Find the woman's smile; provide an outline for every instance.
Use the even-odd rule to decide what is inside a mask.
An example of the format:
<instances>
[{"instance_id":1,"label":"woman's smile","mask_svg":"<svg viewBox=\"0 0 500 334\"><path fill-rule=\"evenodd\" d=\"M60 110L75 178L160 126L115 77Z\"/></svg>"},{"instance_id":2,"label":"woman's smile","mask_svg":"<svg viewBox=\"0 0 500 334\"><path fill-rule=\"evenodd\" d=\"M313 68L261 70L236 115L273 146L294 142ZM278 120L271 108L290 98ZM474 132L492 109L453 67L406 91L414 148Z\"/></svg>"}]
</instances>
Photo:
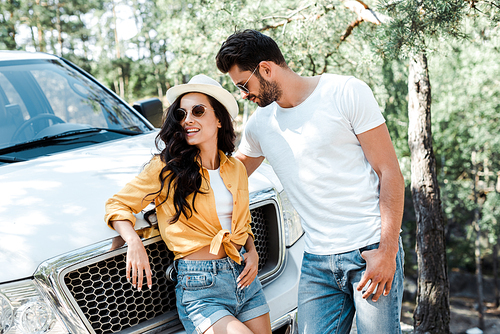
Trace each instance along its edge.
<instances>
[{"instance_id":1,"label":"woman's smile","mask_svg":"<svg viewBox=\"0 0 500 334\"><path fill-rule=\"evenodd\" d=\"M185 129L187 136L191 136L189 137L196 135L199 131L200 133L200 129L195 127L185 127Z\"/></svg>"},{"instance_id":2,"label":"woman's smile","mask_svg":"<svg viewBox=\"0 0 500 334\"><path fill-rule=\"evenodd\" d=\"M217 151L217 136L220 125L220 123L216 116L212 106L208 98L205 94L197 93L188 93L180 100L180 107L186 111L185 118L179 123L183 126L185 133L187 144L197 146L200 150L208 152ZM200 116L193 115L193 108L201 105L206 108L204 113Z\"/></svg>"}]
</instances>

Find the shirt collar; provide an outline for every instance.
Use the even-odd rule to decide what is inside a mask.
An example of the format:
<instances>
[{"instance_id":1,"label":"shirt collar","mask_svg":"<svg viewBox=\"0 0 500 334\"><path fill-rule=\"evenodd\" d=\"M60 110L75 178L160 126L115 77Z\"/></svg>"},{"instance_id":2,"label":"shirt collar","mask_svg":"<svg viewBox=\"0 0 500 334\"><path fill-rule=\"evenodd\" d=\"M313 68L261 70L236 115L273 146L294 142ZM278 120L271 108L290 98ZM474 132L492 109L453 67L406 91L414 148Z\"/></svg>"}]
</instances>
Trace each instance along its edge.
<instances>
[{"instance_id":1,"label":"shirt collar","mask_svg":"<svg viewBox=\"0 0 500 334\"><path fill-rule=\"evenodd\" d=\"M227 161L230 165L233 165L233 162L225 155L223 151L219 150L220 166L224 165Z\"/></svg>"},{"instance_id":2,"label":"shirt collar","mask_svg":"<svg viewBox=\"0 0 500 334\"><path fill-rule=\"evenodd\" d=\"M234 164L225 154L222 150L218 150L219 157L220 161L220 165L219 168L220 168L226 163L227 163L232 166ZM200 169L203 169L205 167L202 167L198 158L197 164L199 165Z\"/></svg>"}]
</instances>

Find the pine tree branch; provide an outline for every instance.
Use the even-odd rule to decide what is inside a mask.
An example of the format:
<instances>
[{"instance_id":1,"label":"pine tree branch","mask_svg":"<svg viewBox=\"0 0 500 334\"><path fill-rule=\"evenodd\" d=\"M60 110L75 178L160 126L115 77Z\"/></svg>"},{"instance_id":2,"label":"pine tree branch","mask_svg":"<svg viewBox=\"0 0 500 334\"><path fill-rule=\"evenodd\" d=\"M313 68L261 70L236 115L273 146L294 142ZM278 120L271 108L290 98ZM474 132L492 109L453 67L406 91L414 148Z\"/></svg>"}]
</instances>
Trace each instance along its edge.
<instances>
[{"instance_id":1,"label":"pine tree branch","mask_svg":"<svg viewBox=\"0 0 500 334\"><path fill-rule=\"evenodd\" d=\"M342 42L352 33L353 29L359 25L359 24L363 22L363 19L360 19L358 18L350 24L349 25L343 35L341 36L340 41Z\"/></svg>"},{"instance_id":2,"label":"pine tree branch","mask_svg":"<svg viewBox=\"0 0 500 334\"><path fill-rule=\"evenodd\" d=\"M344 6L346 7L358 15L358 20L362 19L362 20L378 25L386 22L390 20L390 17L374 11L368 7L365 3L360 0L351 0L347 1L343 0Z\"/></svg>"},{"instance_id":3,"label":"pine tree branch","mask_svg":"<svg viewBox=\"0 0 500 334\"><path fill-rule=\"evenodd\" d=\"M310 53L307 55L310 60L312 67L312 71L313 75L316 75L316 65Z\"/></svg>"},{"instance_id":4,"label":"pine tree branch","mask_svg":"<svg viewBox=\"0 0 500 334\"><path fill-rule=\"evenodd\" d=\"M319 74L322 75L320 74L326 73L328 65L328 61L327 61L329 57L331 57L333 54L333 52L329 52L329 53L325 55L324 60L324 66L322 70Z\"/></svg>"},{"instance_id":5,"label":"pine tree branch","mask_svg":"<svg viewBox=\"0 0 500 334\"><path fill-rule=\"evenodd\" d=\"M350 24L349 25L344 33L340 39L341 42L345 41L346 38L350 36L354 28L356 27L364 21L372 23L378 25L389 21L390 17L374 11L368 7L365 3L360 0L348 0L350 1L341 0L344 4L345 8L346 7L358 15L357 19Z\"/></svg>"},{"instance_id":6,"label":"pine tree branch","mask_svg":"<svg viewBox=\"0 0 500 334\"><path fill-rule=\"evenodd\" d=\"M271 16L262 18L262 20L271 19L278 19L276 18L283 19L289 19L296 15L302 11L312 6L313 5L312 3L307 5L306 5L297 9L289 14L290 15L282 16Z\"/></svg>"},{"instance_id":7,"label":"pine tree branch","mask_svg":"<svg viewBox=\"0 0 500 334\"><path fill-rule=\"evenodd\" d=\"M274 24L269 24L257 30L262 31L264 31L279 28L277 27L285 26L292 21L305 20L312 19L310 18L318 19L326 13L324 13L315 15L315 16L308 17L303 15L301 16L297 16L300 12L306 9L307 9L313 5L313 3L306 5L297 9L288 15L286 16L273 16L262 18L262 20L273 19L284 19L280 22L278 22Z\"/></svg>"},{"instance_id":8,"label":"pine tree branch","mask_svg":"<svg viewBox=\"0 0 500 334\"><path fill-rule=\"evenodd\" d=\"M500 9L500 4L498 4L492 1L484 1L485 3L495 7L499 9ZM477 1L476 2L477 4Z\"/></svg>"}]
</instances>

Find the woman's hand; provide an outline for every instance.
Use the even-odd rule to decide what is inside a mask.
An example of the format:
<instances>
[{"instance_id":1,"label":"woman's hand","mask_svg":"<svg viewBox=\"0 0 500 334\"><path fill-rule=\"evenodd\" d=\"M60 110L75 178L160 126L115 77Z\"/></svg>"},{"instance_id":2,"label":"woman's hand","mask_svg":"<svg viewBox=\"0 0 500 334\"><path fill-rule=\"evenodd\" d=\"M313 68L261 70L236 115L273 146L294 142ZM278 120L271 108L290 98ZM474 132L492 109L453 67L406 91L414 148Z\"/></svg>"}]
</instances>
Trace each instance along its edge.
<instances>
[{"instance_id":1,"label":"woman's hand","mask_svg":"<svg viewBox=\"0 0 500 334\"><path fill-rule=\"evenodd\" d=\"M150 290L152 286L152 272L150 266L148 255L140 237L137 235L131 222L127 220L118 220L112 222L112 226L120 235L127 244L128 245L126 260L126 277L128 281L132 280L132 286L140 291L144 281L144 277L145 275L148 287Z\"/></svg>"},{"instance_id":2,"label":"woman's hand","mask_svg":"<svg viewBox=\"0 0 500 334\"><path fill-rule=\"evenodd\" d=\"M258 271L259 257L254 244L252 236L249 236L245 245L247 252L243 254L245 261L245 266L243 270L237 279L238 284L238 288L244 288L249 286L253 281L257 275Z\"/></svg>"},{"instance_id":3,"label":"woman's hand","mask_svg":"<svg viewBox=\"0 0 500 334\"><path fill-rule=\"evenodd\" d=\"M133 288L137 288L138 291L141 291L144 280L145 275L147 283L149 290L152 286L152 272L150 268L149 258L142 242L140 239L128 243L128 246L126 262L126 277L129 282L132 278L132 284Z\"/></svg>"}]
</instances>

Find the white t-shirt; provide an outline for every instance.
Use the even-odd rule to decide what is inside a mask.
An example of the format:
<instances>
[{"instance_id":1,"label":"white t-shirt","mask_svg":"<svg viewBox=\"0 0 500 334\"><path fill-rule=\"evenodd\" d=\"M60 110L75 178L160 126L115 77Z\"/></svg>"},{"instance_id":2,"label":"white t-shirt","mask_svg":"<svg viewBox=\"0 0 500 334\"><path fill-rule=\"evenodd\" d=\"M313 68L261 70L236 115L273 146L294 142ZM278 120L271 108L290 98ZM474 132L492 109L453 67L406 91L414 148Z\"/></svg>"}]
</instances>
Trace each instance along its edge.
<instances>
[{"instance_id":1,"label":"white t-shirt","mask_svg":"<svg viewBox=\"0 0 500 334\"><path fill-rule=\"evenodd\" d=\"M281 182L291 202L301 217L305 234L306 252L319 255L336 254L360 248L380 241L379 179L365 157L356 135L377 127L385 122L371 90L365 83L353 77L329 74L323 74L316 88L310 96L298 106L291 108L282 108L275 102L264 108L257 108L247 123L239 149L242 153L250 157L264 156L270 163Z\"/></svg>"},{"instance_id":2,"label":"white t-shirt","mask_svg":"<svg viewBox=\"0 0 500 334\"><path fill-rule=\"evenodd\" d=\"M232 233L232 228L231 221L232 223L233 200L232 195L226 187L220 175L220 171L219 168L215 170L208 170L210 179L210 185L214 193L217 214L222 228L228 230Z\"/></svg>"}]
</instances>

